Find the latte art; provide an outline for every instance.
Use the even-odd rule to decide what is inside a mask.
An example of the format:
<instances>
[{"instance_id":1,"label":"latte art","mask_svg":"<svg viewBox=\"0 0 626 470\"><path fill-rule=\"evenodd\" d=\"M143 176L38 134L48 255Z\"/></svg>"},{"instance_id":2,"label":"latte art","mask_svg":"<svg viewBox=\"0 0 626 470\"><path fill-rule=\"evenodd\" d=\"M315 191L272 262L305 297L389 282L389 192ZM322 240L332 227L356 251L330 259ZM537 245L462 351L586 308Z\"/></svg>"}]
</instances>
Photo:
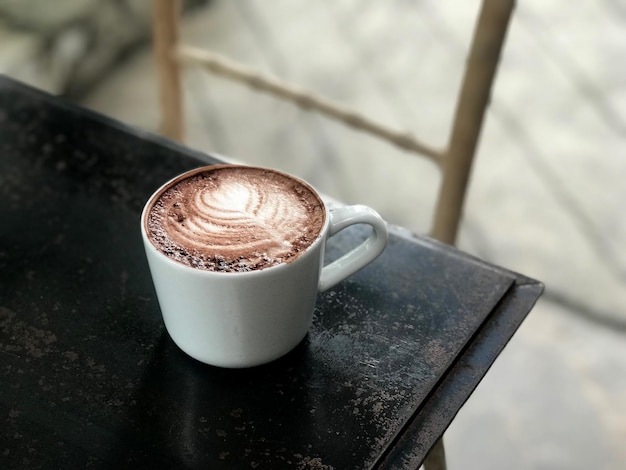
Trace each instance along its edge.
<instances>
[{"instance_id":1,"label":"latte art","mask_svg":"<svg viewBox=\"0 0 626 470\"><path fill-rule=\"evenodd\" d=\"M322 203L314 192L303 183L277 172L258 168L218 166L214 168L210 167L177 182L162 192L151 207L146 226L152 243L169 257L195 268L216 271L245 271L261 269L294 260L318 237L324 223L325 213Z\"/></svg>"}]
</instances>

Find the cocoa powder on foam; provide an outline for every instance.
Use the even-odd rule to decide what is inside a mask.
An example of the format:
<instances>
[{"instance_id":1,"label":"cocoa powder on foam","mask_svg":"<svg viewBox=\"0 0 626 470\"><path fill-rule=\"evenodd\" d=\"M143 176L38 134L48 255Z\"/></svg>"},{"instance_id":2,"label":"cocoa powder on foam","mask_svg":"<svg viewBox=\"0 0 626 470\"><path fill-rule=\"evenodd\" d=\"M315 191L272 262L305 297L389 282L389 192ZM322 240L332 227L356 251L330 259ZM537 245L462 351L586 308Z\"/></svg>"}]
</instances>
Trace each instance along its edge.
<instances>
[{"instance_id":1,"label":"cocoa powder on foam","mask_svg":"<svg viewBox=\"0 0 626 470\"><path fill-rule=\"evenodd\" d=\"M325 222L325 212L323 204L317 195L308 185L279 172L251 167L233 167L225 165L205 168L194 172L185 178L177 180L158 195L149 210L146 222L146 229L152 244L167 256L183 264L199 269L222 272L237 272L258 270L295 260L317 239Z\"/></svg>"}]
</instances>

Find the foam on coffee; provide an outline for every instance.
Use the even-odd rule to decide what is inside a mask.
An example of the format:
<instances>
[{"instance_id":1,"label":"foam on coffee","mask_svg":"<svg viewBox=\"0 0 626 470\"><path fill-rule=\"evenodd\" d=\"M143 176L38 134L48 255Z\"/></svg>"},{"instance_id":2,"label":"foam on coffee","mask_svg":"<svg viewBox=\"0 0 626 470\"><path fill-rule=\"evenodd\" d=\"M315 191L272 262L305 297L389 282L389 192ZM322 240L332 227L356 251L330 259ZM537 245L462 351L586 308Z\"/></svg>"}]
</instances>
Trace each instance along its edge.
<instances>
[{"instance_id":1,"label":"foam on coffee","mask_svg":"<svg viewBox=\"0 0 626 470\"><path fill-rule=\"evenodd\" d=\"M304 183L278 172L260 168L237 166L216 166L205 168L173 183L157 196L149 211L146 222L146 230L153 245L172 259L195 268L212 271L237 272L261 269L294 260L320 235L325 219L323 204L315 192Z\"/></svg>"}]
</instances>

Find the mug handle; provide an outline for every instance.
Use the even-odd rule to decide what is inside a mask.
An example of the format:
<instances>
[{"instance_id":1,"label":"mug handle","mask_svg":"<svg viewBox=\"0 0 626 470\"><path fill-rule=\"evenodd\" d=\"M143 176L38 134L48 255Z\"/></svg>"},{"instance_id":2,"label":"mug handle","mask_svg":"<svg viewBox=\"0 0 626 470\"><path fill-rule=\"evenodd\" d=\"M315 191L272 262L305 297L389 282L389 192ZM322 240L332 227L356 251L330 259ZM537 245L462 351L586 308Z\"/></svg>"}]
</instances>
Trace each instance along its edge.
<instances>
[{"instance_id":1,"label":"mug handle","mask_svg":"<svg viewBox=\"0 0 626 470\"><path fill-rule=\"evenodd\" d=\"M322 269L318 288L319 292L323 292L364 267L380 255L387 244L388 232L386 223L378 213L369 207L361 205L355 205L338 208L328 212L330 218L327 239L351 225L358 224L367 224L373 228L373 232L366 240L338 259L326 266Z\"/></svg>"}]
</instances>

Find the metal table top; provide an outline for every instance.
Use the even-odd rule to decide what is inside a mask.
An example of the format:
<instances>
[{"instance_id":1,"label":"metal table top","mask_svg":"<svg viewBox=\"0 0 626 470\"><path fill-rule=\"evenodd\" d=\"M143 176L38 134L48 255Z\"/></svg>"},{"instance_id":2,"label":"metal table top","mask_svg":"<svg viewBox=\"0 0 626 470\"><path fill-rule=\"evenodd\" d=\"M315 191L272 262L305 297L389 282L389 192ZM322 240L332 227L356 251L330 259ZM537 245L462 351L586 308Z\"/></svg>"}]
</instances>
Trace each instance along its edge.
<instances>
[{"instance_id":1,"label":"metal table top","mask_svg":"<svg viewBox=\"0 0 626 470\"><path fill-rule=\"evenodd\" d=\"M226 370L204 365L188 357L175 346L164 329L138 230L140 212L149 195L165 181L185 170L219 160L89 111L0 76L0 417L0 468L150 467L155 468L416 468L442 434L535 303L543 288L539 282L484 262L445 245L392 228L388 248L374 263L318 298L313 327L303 342L292 353L273 363L252 369ZM327 252L332 258L368 234L354 226L329 240Z\"/></svg>"}]
</instances>

